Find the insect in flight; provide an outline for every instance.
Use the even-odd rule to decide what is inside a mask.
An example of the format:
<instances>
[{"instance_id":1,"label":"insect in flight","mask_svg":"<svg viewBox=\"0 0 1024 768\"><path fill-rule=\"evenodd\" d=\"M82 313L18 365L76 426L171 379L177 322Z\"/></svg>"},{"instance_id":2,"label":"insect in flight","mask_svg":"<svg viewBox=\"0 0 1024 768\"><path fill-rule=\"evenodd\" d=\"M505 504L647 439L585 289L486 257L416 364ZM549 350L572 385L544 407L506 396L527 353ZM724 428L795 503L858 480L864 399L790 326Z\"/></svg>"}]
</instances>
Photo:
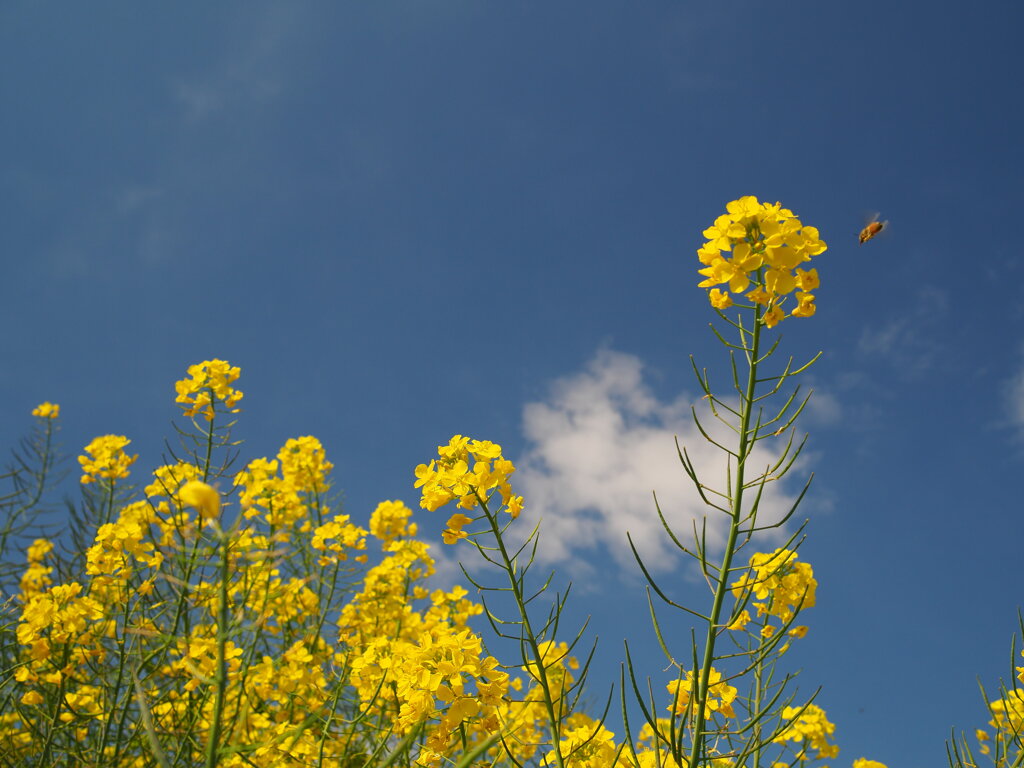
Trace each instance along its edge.
<instances>
[{"instance_id":1,"label":"insect in flight","mask_svg":"<svg viewBox=\"0 0 1024 768\"><path fill-rule=\"evenodd\" d=\"M860 232L858 238L860 244L863 244L877 235L887 226L888 221L878 221L878 214L875 214Z\"/></svg>"}]
</instances>

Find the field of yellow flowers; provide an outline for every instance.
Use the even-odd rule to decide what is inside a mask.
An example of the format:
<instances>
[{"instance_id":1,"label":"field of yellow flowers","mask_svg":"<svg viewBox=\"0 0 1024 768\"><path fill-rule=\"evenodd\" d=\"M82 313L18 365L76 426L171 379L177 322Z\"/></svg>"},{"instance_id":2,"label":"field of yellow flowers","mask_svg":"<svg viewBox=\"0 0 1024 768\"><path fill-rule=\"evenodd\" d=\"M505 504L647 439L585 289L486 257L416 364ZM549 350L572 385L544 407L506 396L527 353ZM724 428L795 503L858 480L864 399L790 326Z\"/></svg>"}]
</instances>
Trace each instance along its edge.
<instances>
[{"instance_id":1,"label":"field of yellow flowers","mask_svg":"<svg viewBox=\"0 0 1024 768\"><path fill-rule=\"evenodd\" d=\"M608 711L586 711L582 704L589 666L577 633L561 626L565 595L554 595L530 571L532 546L544 532L513 530L527 500L515 492L515 467L497 443L455 434L413 471L421 508L429 515L449 506L444 543L483 557L492 578L445 591L426 587L435 562L418 533L413 511L401 501L381 501L364 528L337 509L326 450L312 435L289 439L274 458L255 458L236 469L240 369L220 359L193 364L174 386L184 422L172 461L133 483L135 461L127 436L101 435L85 446L80 462L82 498L64 532L48 539L34 535L36 514L52 477L60 406L43 402L3 500L0 641L0 766L332 766L338 768L490 765L571 768L774 768L833 764L839 753L833 725L812 697L799 699L780 660L807 633L801 614L815 604L817 584L812 567L797 555L804 526L790 530L787 545L759 552L759 533L788 525L797 506L782 520L758 519L761 494L786 474L803 448L795 424L806 402L791 385L816 359L797 366L780 354L772 331L781 321L814 316L819 276L810 263L827 245L788 209L743 196L708 228L698 256L719 339L728 351L727 392L702 369L694 367L712 417L728 427L734 442L722 444L722 475L702 478L680 445L679 462L711 515L727 515L730 530L722 551L708 549L700 531L676 532L664 516L665 534L705 577L707 600L677 600L648 576L652 595L693 623L690 642L659 637L672 665L663 680L639 678L627 650L619 694L623 733L608 729ZM1024 765L1024 666L986 701L993 719L969 739L958 735L948 745L950 765L961 768L986 760L1001 768ZM769 468L747 463L755 445L767 439L782 446ZM518 650L514 658L498 658L487 651L501 640ZM846 762L856 768L883 768L880 763L861 757Z\"/></svg>"}]
</instances>

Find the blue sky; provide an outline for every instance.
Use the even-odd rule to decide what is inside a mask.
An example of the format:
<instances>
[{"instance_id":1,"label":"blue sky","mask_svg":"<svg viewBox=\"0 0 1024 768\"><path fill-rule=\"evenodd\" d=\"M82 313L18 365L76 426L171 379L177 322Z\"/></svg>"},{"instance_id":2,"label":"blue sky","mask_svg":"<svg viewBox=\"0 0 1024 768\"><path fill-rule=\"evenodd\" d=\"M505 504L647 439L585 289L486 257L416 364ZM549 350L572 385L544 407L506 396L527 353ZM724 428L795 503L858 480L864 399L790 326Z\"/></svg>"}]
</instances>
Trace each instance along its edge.
<instances>
[{"instance_id":1,"label":"blue sky","mask_svg":"<svg viewBox=\"0 0 1024 768\"><path fill-rule=\"evenodd\" d=\"M1004 676L1021 593L1019 478L1024 467L1024 350L1017 290L1023 131L1019 3L888 3L474 2L274 3L258 1L164 7L100 2L61 8L21 1L0 9L0 137L5 153L0 183L4 365L0 371L0 440L9 446L30 427L29 410L43 399L62 403L63 443L72 456L96 434L126 434L139 454L138 474L156 467L174 416L173 383L190 363L218 356L242 367L244 457L272 455L287 438L314 433L325 445L349 514L364 519L379 500L401 498L415 507L411 470L456 432L494 440L523 465L522 488L545 521L548 559L580 582L576 615L593 613L607 679L617 675L622 635L650 644L640 585L624 554L624 529L648 536L655 522L650 492L670 500L683 526L696 508L674 459L673 435L695 444L685 413L696 396L688 355L726 376L696 271L701 233L732 199L747 194L781 202L820 230L830 249L816 261L822 281L815 318L783 323L784 349L799 358L826 352L806 379L817 393L803 424L812 434L800 473L817 473L802 515L812 518L803 553L821 582L810 634L799 647L803 691L825 686L817 701L838 725L839 766L866 755L895 766L941 765L950 726L971 730L986 719L975 684ZM689 571L651 540L653 555L681 596L702 597ZM855 234L874 210L892 223L885 235L858 247ZM436 536L440 521L422 513L419 521Z\"/></svg>"}]
</instances>

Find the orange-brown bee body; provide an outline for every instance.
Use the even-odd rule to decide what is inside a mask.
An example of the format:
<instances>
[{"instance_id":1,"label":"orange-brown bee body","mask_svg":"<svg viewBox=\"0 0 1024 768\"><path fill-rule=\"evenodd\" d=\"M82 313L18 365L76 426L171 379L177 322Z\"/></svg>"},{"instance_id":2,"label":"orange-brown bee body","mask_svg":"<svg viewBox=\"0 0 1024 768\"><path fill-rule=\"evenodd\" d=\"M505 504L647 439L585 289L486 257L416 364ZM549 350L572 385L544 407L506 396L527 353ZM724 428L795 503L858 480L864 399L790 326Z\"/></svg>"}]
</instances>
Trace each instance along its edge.
<instances>
[{"instance_id":1,"label":"orange-brown bee body","mask_svg":"<svg viewBox=\"0 0 1024 768\"><path fill-rule=\"evenodd\" d=\"M881 222L877 220L877 215L860 231L858 238L860 244L863 244L877 235L884 229L888 222Z\"/></svg>"}]
</instances>

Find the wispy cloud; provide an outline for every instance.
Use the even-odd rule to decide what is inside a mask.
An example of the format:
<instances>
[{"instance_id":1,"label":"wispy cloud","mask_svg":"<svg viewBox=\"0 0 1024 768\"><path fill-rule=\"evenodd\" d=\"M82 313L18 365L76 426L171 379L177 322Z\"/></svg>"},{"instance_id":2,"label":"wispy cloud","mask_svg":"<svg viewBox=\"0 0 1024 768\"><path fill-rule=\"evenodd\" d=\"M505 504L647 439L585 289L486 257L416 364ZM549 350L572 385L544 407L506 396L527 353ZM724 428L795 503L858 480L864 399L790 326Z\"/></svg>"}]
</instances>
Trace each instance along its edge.
<instances>
[{"instance_id":1,"label":"wispy cloud","mask_svg":"<svg viewBox=\"0 0 1024 768\"><path fill-rule=\"evenodd\" d=\"M284 61L293 39L299 16L299 9L282 4L253 4L247 6L244 13L235 18L234 34L225 35L222 55L217 63L199 74L175 78L172 82L173 96L182 108L185 123L200 123L223 112L234 111L241 107L264 104L275 99L284 89Z\"/></svg>"},{"instance_id":2,"label":"wispy cloud","mask_svg":"<svg viewBox=\"0 0 1024 768\"><path fill-rule=\"evenodd\" d=\"M899 314L880 326L865 328L857 345L862 354L886 359L906 375L918 375L930 369L943 350L938 340L943 336L934 332L939 323L944 323L948 313L949 298L946 292L934 286L923 286Z\"/></svg>"},{"instance_id":3,"label":"wispy cloud","mask_svg":"<svg viewBox=\"0 0 1024 768\"><path fill-rule=\"evenodd\" d=\"M676 448L677 435L705 483L721 489L727 480L723 454L700 435L690 415L694 403L712 437L729 440L727 428L715 423L700 399L684 393L662 402L645 383L642 360L632 355L603 349L581 371L555 382L546 401L528 404L524 410L524 431L529 447L519 462L515 485L528 501L524 515L530 523L543 519L538 560L563 564L579 577L611 559L629 573L636 572L626 535L628 531L649 568L660 571L680 566L679 554L669 541L656 512L654 493L665 516L681 541L691 541L694 524L699 528L706 513L708 547L721 549L727 530L726 515L705 506L681 467ZM795 497L777 484L769 484L761 503L762 520L778 520L789 509ZM775 457L766 449L757 447L749 465L753 472L763 471Z\"/></svg>"},{"instance_id":4,"label":"wispy cloud","mask_svg":"<svg viewBox=\"0 0 1024 768\"><path fill-rule=\"evenodd\" d=\"M1003 389L1007 415L1010 425L1014 428L1024 437L1024 365L1020 365L1015 373L1006 381Z\"/></svg>"}]
</instances>

